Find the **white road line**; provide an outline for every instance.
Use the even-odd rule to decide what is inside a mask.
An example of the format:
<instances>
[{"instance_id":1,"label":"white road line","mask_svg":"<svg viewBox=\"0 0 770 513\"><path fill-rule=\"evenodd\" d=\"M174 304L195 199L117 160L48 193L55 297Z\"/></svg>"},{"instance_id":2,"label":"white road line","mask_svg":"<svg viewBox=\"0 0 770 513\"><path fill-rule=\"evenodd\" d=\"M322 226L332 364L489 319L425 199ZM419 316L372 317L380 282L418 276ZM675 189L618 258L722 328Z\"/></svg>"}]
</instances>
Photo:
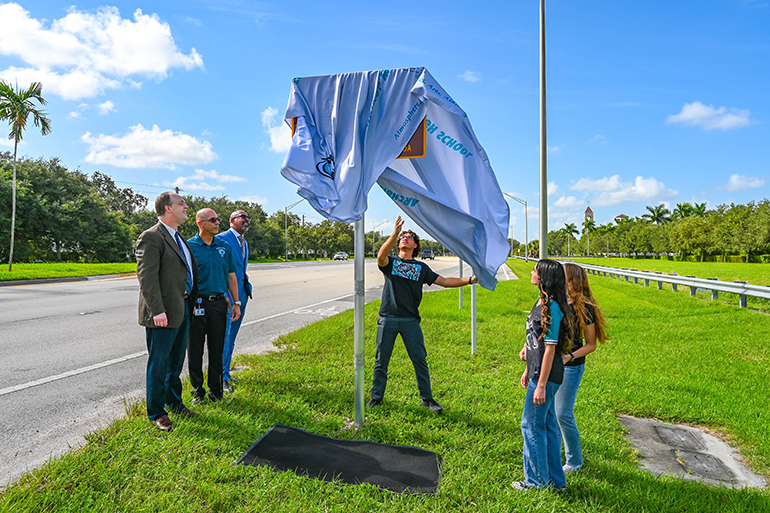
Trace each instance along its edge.
<instances>
[{"instance_id":1,"label":"white road line","mask_svg":"<svg viewBox=\"0 0 770 513\"><path fill-rule=\"evenodd\" d=\"M112 365L137 358L148 354L146 350L141 352L110 360L89 366L48 377L38 380L5 388L0 390L0 396L55 381Z\"/></svg>"},{"instance_id":2,"label":"white road line","mask_svg":"<svg viewBox=\"0 0 770 513\"><path fill-rule=\"evenodd\" d=\"M0 390L0 396L19 391L36 386L49 383L95 370L134 359L148 354L147 350L141 352L132 354L63 373L34 381L5 388ZM242 326L245 326L261 322L292 313L297 310L307 309L316 306L350 297L353 294L347 294L340 297L297 308L260 319L243 323Z\"/></svg>"}]
</instances>

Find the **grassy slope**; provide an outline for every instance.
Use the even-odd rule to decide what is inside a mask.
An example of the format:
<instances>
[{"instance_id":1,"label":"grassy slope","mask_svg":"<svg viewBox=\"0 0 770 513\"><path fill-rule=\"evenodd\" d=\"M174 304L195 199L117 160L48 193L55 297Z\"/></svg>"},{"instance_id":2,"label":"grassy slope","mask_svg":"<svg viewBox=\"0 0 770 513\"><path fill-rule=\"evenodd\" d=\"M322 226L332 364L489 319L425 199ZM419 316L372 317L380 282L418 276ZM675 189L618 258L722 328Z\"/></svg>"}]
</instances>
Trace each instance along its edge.
<instances>
[{"instance_id":1,"label":"grassy slope","mask_svg":"<svg viewBox=\"0 0 770 513\"><path fill-rule=\"evenodd\" d=\"M225 403L200 407L200 418L180 422L172 435L159 433L147 422L142 405L133 406L128 417L89 437L89 445L24 478L0 496L0 510L21 511L166 511L492 511L681 512L770 511L770 492L727 490L665 477L656 478L640 470L615 415L621 412L707 426L730 436L758 472L770 473L769 413L765 404L770 353L766 343L767 315L602 278L591 277L594 289L611 323L612 340L590 357L576 413L584 437L585 471L568 476L569 490L564 496L545 492L520 493L512 490L509 482L522 478L520 419L524 390L517 385L523 366L516 356L524 337L524 319L536 296L528 280L501 282L494 293L478 289L478 355L470 355L469 309L457 310L457 290L427 294L421 308L436 398L448 409L439 417L420 407L413 372L402 346L394 352L384 406L367 411L366 425L359 433L343 428L353 415L352 310L279 339L288 349L271 355L239 357L250 369L241 374L242 385ZM418 446L440 453L444 459L442 483L437 496L400 496L370 487L330 484L269 470L232 466L233 462L276 421L330 436ZM377 302L366 308L367 386L372 373ZM511 261L512 269L527 278L528 264Z\"/></svg>"},{"instance_id":2,"label":"grassy slope","mask_svg":"<svg viewBox=\"0 0 770 513\"><path fill-rule=\"evenodd\" d=\"M136 272L136 263L117 263L91 264L69 262L65 263L14 263L12 272L8 272L7 265L0 267L0 281L61 278L72 277L95 276Z\"/></svg>"},{"instance_id":3,"label":"grassy slope","mask_svg":"<svg viewBox=\"0 0 770 513\"><path fill-rule=\"evenodd\" d=\"M699 262L680 262L667 260L618 258L576 258L572 260L591 264L633 269L644 271L655 271L669 273L675 272L682 276L695 276L699 278L717 278L723 281L744 281L757 285L770 285L770 264L745 263Z\"/></svg>"}]
</instances>

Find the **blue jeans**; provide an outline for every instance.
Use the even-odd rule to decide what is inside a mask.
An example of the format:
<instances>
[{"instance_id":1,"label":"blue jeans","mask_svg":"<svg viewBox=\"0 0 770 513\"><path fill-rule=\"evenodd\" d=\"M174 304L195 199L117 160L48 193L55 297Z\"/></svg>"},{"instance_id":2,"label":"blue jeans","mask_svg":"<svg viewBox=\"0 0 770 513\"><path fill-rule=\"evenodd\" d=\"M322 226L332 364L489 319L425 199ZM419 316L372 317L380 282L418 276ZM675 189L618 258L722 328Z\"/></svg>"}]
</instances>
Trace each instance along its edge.
<instances>
[{"instance_id":1,"label":"blue jeans","mask_svg":"<svg viewBox=\"0 0 770 513\"><path fill-rule=\"evenodd\" d=\"M235 341L245 314L246 305L249 299L244 294L240 296L247 299L242 300L241 311L241 315L234 323L231 319L232 313L232 303L230 308L227 312L227 321L226 332L224 341L223 356L223 381L230 381L230 370Z\"/></svg>"},{"instance_id":2,"label":"blue jeans","mask_svg":"<svg viewBox=\"0 0 770 513\"><path fill-rule=\"evenodd\" d=\"M146 328L146 341L149 354L146 375L146 398L148 416L151 421L165 414L165 405L169 405L173 411L180 411L184 406L182 399L182 385L180 377L184 363L188 339L190 313L189 302L185 300L185 317L180 326L176 328Z\"/></svg>"},{"instance_id":3,"label":"blue jeans","mask_svg":"<svg viewBox=\"0 0 770 513\"><path fill-rule=\"evenodd\" d=\"M583 463L582 450L579 431L574 418L574 407L578 391L584 371L585 365L565 366L563 382L555 396L555 412L563 439L565 452L565 463L573 467L581 467Z\"/></svg>"},{"instance_id":4,"label":"blue jeans","mask_svg":"<svg viewBox=\"0 0 770 513\"><path fill-rule=\"evenodd\" d=\"M522 416L521 429L524 441L523 452L525 481L528 486L535 487L541 487L552 486L557 488L566 486L566 481L561 462L561 441L554 409L554 397L560 386L549 381L546 386L546 402L541 405L534 405L533 398L538 383L531 381L528 387Z\"/></svg>"},{"instance_id":5,"label":"blue jeans","mask_svg":"<svg viewBox=\"0 0 770 513\"><path fill-rule=\"evenodd\" d=\"M371 396L372 400L383 400L387 382L387 371L394 347L397 335L400 334L413 365L418 386L420 398L424 400L433 400L428 365L426 359L427 353L424 343L424 339L419 320L411 318L379 317L376 341L377 345Z\"/></svg>"}]
</instances>

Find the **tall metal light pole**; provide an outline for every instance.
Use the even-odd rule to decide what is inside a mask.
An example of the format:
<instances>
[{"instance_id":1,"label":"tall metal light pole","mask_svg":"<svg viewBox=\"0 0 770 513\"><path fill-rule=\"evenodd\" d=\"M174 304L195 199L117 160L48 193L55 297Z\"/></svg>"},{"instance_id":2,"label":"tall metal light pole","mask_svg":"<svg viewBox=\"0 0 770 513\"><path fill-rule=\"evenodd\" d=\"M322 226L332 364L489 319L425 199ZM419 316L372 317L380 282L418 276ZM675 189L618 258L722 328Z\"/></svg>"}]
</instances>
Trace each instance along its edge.
<instances>
[{"instance_id":1,"label":"tall metal light pole","mask_svg":"<svg viewBox=\"0 0 770 513\"><path fill-rule=\"evenodd\" d=\"M528 262L528 212L527 201L523 200L508 193L504 193L504 195L516 201L524 206L525 212L525 258Z\"/></svg>"},{"instance_id":2,"label":"tall metal light pole","mask_svg":"<svg viewBox=\"0 0 770 513\"><path fill-rule=\"evenodd\" d=\"M545 43L545 0L540 0L540 185L540 210L539 214L540 218L539 231L539 259L547 258L548 254L547 249L548 226L547 197L547 147L546 124L546 67L545 58L546 54Z\"/></svg>"},{"instance_id":3,"label":"tall metal light pole","mask_svg":"<svg viewBox=\"0 0 770 513\"><path fill-rule=\"evenodd\" d=\"M388 221L384 221L380 223L379 223L372 228L373 236L373 242L372 247L373 251L373 255L376 259L375 244L375 229L379 226L386 223Z\"/></svg>"},{"instance_id":4,"label":"tall metal light pole","mask_svg":"<svg viewBox=\"0 0 770 513\"><path fill-rule=\"evenodd\" d=\"M285 261L288 262L288 210L296 206L300 203L306 199L304 198L286 207L285 208Z\"/></svg>"}]
</instances>

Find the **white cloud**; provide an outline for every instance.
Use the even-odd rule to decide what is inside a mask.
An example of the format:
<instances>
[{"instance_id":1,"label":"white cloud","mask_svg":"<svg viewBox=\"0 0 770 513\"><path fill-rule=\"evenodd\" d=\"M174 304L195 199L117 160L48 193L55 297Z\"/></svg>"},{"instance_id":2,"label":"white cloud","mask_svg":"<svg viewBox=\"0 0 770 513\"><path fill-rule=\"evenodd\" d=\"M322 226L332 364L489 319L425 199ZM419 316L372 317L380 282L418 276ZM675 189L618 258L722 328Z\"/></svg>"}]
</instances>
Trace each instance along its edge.
<instances>
[{"instance_id":1,"label":"white cloud","mask_svg":"<svg viewBox=\"0 0 770 513\"><path fill-rule=\"evenodd\" d=\"M479 81L481 79L480 74L480 73L474 71L468 70L467 70L462 74L457 76L460 78L470 83L474 83Z\"/></svg>"},{"instance_id":2,"label":"white cloud","mask_svg":"<svg viewBox=\"0 0 770 513\"><path fill-rule=\"evenodd\" d=\"M71 111L67 116L67 118L72 119L81 119L82 117L81 113L77 111Z\"/></svg>"},{"instance_id":3,"label":"white cloud","mask_svg":"<svg viewBox=\"0 0 770 513\"><path fill-rule=\"evenodd\" d=\"M607 144L607 140L605 136L603 135L597 134L592 138L587 141L588 144L594 143L602 145L606 145Z\"/></svg>"},{"instance_id":4,"label":"white cloud","mask_svg":"<svg viewBox=\"0 0 770 513\"><path fill-rule=\"evenodd\" d=\"M196 169L193 175L189 178L193 180L198 180L213 179L219 182L246 182L247 180L245 178L233 175L221 175L215 170L208 171L200 169Z\"/></svg>"},{"instance_id":5,"label":"white cloud","mask_svg":"<svg viewBox=\"0 0 770 513\"><path fill-rule=\"evenodd\" d=\"M652 177L646 178L639 176L632 182L622 182L618 174L608 178L603 178L598 180L580 179L571 189L587 192L595 192L591 203L597 206L614 206L626 201L661 202L676 196L678 191L666 188L664 184Z\"/></svg>"},{"instance_id":6,"label":"white cloud","mask_svg":"<svg viewBox=\"0 0 770 513\"><path fill-rule=\"evenodd\" d=\"M185 134L168 130L163 131L155 124L149 131L140 124L130 127L130 133L122 135L99 135L94 138L89 131L81 137L82 141L90 145L88 154L84 159L91 164L105 164L125 168L156 168L175 169L177 164L184 165L196 165L210 162L218 158L210 143Z\"/></svg>"},{"instance_id":7,"label":"white cloud","mask_svg":"<svg viewBox=\"0 0 770 513\"><path fill-rule=\"evenodd\" d=\"M547 183L547 193L549 197L554 196L558 194L560 190L559 186L553 181Z\"/></svg>"},{"instance_id":8,"label":"white cloud","mask_svg":"<svg viewBox=\"0 0 770 513\"><path fill-rule=\"evenodd\" d=\"M188 55L180 51L173 39L170 27L155 14L147 15L137 8L133 15L133 20L123 19L117 7L101 7L94 13L79 11L72 6L66 16L48 24L46 20L32 18L29 12L16 3L0 4L0 54L18 58L25 63L24 67L12 67L0 71L0 77L25 83L37 81L44 83L46 90L67 100L94 97L109 89L140 86L139 79L165 79L172 68L203 68L203 59L193 47Z\"/></svg>"},{"instance_id":9,"label":"white cloud","mask_svg":"<svg viewBox=\"0 0 770 513\"><path fill-rule=\"evenodd\" d=\"M607 177L596 180L592 180L587 178L583 178L569 188L571 189L586 192L593 192L616 191L623 187L619 174L614 176L607 178Z\"/></svg>"},{"instance_id":10,"label":"white cloud","mask_svg":"<svg viewBox=\"0 0 770 513\"><path fill-rule=\"evenodd\" d=\"M743 175L737 174L731 174L727 184L717 189L721 190L734 191L762 188L765 184L765 179L764 179Z\"/></svg>"},{"instance_id":11,"label":"white cloud","mask_svg":"<svg viewBox=\"0 0 770 513\"><path fill-rule=\"evenodd\" d=\"M578 199L574 196L563 196L554 203L555 208L556 207L568 209L582 208L584 202Z\"/></svg>"},{"instance_id":12,"label":"white cloud","mask_svg":"<svg viewBox=\"0 0 770 513\"><path fill-rule=\"evenodd\" d=\"M98 105L99 113L101 115L105 115L110 113L111 112L116 112L116 109L114 108L114 104L113 102L108 100Z\"/></svg>"},{"instance_id":13,"label":"white cloud","mask_svg":"<svg viewBox=\"0 0 770 513\"><path fill-rule=\"evenodd\" d=\"M270 202L267 198L257 195L244 195L237 199L240 201L245 201L259 204L261 207Z\"/></svg>"},{"instance_id":14,"label":"white cloud","mask_svg":"<svg viewBox=\"0 0 770 513\"><path fill-rule=\"evenodd\" d=\"M262 124L265 129L265 133L269 134L270 138L270 151L278 153L285 153L291 148L291 130L286 123L281 120L277 121L278 110L272 107L269 107L262 112Z\"/></svg>"},{"instance_id":15,"label":"white cloud","mask_svg":"<svg viewBox=\"0 0 770 513\"><path fill-rule=\"evenodd\" d=\"M548 153L551 153L556 154L561 153L561 152L564 147L563 145L559 146L548 146Z\"/></svg>"},{"instance_id":16,"label":"white cloud","mask_svg":"<svg viewBox=\"0 0 770 513\"><path fill-rule=\"evenodd\" d=\"M666 119L666 124L679 123L690 126L696 126L708 130L716 129L718 128L724 130L746 126L752 123L749 110L723 107L715 108L711 105L707 106L698 101L689 104L685 103L680 113L675 115L671 115Z\"/></svg>"},{"instance_id":17,"label":"white cloud","mask_svg":"<svg viewBox=\"0 0 770 513\"><path fill-rule=\"evenodd\" d=\"M215 170L210 170L196 169L192 175L188 176L181 176L172 182L165 181L164 185L171 187L177 187L189 191L221 191L226 189L221 183L230 182L243 182L247 181L245 178L232 175L221 175ZM212 181L217 183L212 185Z\"/></svg>"},{"instance_id":18,"label":"white cloud","mask_svg":"<svg viewBox=\"0 0 770 513\"><path fill-rule=\"evenodd\" d=\"M14 144L15 143L11 140L7 139L7 136L3 134L0 138L0 147L5 147L12 148ZM24 142L23 140L22 143Z\"/></svg>"}]
</instances>

